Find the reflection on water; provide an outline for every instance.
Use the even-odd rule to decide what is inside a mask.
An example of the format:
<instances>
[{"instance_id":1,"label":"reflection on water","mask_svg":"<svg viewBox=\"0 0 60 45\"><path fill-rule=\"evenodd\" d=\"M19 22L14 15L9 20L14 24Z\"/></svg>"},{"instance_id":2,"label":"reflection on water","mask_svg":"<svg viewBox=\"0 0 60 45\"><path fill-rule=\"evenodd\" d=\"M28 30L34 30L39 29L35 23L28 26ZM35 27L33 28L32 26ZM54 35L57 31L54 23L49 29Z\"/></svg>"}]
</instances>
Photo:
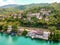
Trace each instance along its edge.
<instances>
[{"instance_id":1,"label":"reflection on water","mask_svg":"<svg viewBox=\"0 0 60 45\"><path fill-rule=\"evenodd\" d=\"M12 39L13 41L17 41L19 37L17 36L13 36Z\"/></svg>"},{"instance_id":2,"label":"reflection on water","mask_svg":"<svg viewBox=\"0 0 60 45\"><path fill-rule=\"evenodd\" d=\"M60 45L60 43L58 42L53 42L42 40L38 39L34 39L32 40L31 38L27 38L22 36L18 37L20 36L12 36L5 34L0 34L0 45Z\"/></svg>"},{"instance_id":3,"label":"reflection on water","mask_svg":"<svg viewBox=\"0 0 60 45\"><path fill-rule=\"evenodd\" d=\"M11 35L10 37L9 35L7 45L12 45L13 42L12 41Z\"/></svg>"}]
</instances>

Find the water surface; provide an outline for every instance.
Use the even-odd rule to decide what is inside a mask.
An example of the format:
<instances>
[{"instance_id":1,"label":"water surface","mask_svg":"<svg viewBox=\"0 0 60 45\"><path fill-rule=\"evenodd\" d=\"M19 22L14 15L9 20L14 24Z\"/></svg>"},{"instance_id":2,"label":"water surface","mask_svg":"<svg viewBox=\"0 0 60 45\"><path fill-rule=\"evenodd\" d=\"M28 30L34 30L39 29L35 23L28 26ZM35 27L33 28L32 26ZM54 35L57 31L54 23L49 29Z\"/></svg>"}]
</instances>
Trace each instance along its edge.
<instances>
[{"instance_id":1,"label":"water surface","mask_svg":"<svg viewBox=\"0 0 60 45\"><path fill-rule=\"evenodd\" d=\"M39 40L35 39L37 40L33 39L33 41L31 38L27 38L22 36L13 36L13 37L9 35L4 34L0 34L0 45L60 45L60 43L53 42L55 43L51 42L51 44L49 41Z\"/></svg>"}]
</instances>

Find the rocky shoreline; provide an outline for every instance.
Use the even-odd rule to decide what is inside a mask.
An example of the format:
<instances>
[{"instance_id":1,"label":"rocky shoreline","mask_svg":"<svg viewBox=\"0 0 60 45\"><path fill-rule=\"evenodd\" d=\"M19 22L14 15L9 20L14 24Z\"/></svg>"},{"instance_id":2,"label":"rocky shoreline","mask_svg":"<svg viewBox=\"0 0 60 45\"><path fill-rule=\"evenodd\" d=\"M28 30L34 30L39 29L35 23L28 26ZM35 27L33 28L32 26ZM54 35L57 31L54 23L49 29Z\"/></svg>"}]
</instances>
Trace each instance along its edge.
<instances>
[{"instance_id":1,"label":"rocky shoreline","mask_svg":"<svg viewBox=\"0 0 60 45\"><path fill-rule=\"evenodd\" d=\"M0 32L5 33L12 36L18 35L19 36L23 35L24 36L31 37L33 40L34 38L41 39L48 40L48 37L50 33L49 31L45 31L41 29L31 28L25 28L25 29L20 27L20 29L19 27L17 32L11 31L11 29L7 30L9 31L4 31L6 32L0 31ZM10 28L11 28L11 27L10 26Z\"/></svg>"}]
</instances>

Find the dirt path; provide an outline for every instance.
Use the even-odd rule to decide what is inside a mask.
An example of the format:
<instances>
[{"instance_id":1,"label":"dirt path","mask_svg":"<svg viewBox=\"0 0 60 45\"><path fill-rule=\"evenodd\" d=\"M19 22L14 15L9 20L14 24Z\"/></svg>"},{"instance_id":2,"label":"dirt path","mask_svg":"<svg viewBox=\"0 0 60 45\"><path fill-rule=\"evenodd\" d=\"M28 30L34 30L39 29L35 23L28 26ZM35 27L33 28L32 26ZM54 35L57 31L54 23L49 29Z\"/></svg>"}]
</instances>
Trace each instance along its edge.
<instances>
[{"instance_id":1,"label":"dirt path","mask_svg":"<svg viewBox=\"0 0 60 45\"><path fill-rule=\"evenodd\" d=\"M39 28L27 27L19 27L22 29L33 30L39 30L46 31L50 31L47 29Z\"/></svg>"}]
</instances>

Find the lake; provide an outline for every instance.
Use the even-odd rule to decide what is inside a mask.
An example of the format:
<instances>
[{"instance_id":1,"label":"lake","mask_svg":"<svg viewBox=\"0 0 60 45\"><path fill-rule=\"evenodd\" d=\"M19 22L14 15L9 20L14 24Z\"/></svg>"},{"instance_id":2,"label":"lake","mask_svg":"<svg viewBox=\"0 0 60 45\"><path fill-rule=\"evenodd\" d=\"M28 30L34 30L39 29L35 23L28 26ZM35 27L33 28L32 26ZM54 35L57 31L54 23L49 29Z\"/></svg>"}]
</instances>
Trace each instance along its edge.
<instances>
[{"instance_id":1,"label":"lake","mask_svg":"<svg viewBox=\"0 0 60 45\"><path fill-rule=\"evenodd\" d=\"M34 39L28 38L21 36L12 36L5 34L0 34L0 45L60 45L60 43L52 42L47 41L43 40Z\"/></svg>"}]
</instances>

